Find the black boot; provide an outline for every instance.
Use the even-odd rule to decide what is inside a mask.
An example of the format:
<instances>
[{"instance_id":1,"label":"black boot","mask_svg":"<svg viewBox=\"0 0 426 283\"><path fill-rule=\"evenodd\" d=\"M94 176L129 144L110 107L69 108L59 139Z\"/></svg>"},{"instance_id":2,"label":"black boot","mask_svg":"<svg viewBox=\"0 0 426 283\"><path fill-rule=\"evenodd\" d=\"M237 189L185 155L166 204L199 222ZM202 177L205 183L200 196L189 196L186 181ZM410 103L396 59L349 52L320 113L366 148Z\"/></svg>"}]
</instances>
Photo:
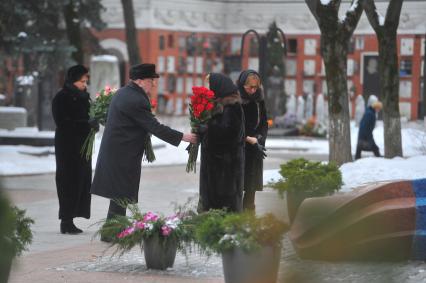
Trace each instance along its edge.
<instances>
[{"instance_id":1,"label":"black boot","mask_svg":"<svg viewBox=\"0 0 426 283\"><path fill-rule=\"evenodd\" d=\"M70 220L62 220L60 226L60 232L63 234L78 234L83 232L83 231L75 226L72 219Z\"/></svg>"}]
</instances>

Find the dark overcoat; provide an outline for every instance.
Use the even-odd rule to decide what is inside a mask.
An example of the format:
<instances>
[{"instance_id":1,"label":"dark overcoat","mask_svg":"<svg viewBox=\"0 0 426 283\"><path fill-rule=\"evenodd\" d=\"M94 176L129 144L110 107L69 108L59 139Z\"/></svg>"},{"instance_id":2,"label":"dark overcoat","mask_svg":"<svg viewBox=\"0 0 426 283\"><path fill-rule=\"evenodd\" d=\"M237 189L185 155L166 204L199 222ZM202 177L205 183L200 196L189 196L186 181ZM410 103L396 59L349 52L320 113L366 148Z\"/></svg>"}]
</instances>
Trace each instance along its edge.
<instances>
[{"instance_id":1,"label":"dark overcoat","mask_svg":"<svg viewBox=\"0 0 426 283\"><path fill-rule=\"evenodd\" d=\"M358 143L357 147L361 148L359 149L370 151L376 148L377 148L377 146L374 140L373 135L373 131L375 127L376 121L376 112L371 106L366 108L366 110L360 122L358 137Z\"/></svg>"},{"instance_id":2,"label":"dark overcoat","mask_svg":"<svg viewBox=\"0 0 426 283\"><path fill-rule=\"evenodd\" d=\"M119 89L113 98L109 107L108 112L107 120L101 144L91 191L94 194L111 199L124 199L133 202L138 202L139 185L141 170L141 164L144 151L144 143L150 133L165 141L173 145L178 146L182 138L183 134L164 125L160 124L152 113L149 99L144 90L131 81L129 84Z\"/></svg>"},{"instance_id":3,"label":"dark overcoat","mask_svg":"<svg viewBox=\"0 0 426 283\"><path fill-rule=\"evenodd\" d=\"M257 138L259 144L265 146L268 131L267 114L262 89L260 88L252 95L247 94L244 88L244 85L249 74L253 73L259 76L257 72L251 70L247 70L242 72L237 82L240 94L242 98L242 104L245 120L245 135L248 136ZM263 190L263 158L262 153L258 150L256 146L246 143L245 148L245 156L244 189L246 191L259 191Z\"/></svg>"},{"instance_id":4,"label":"dark overcoat","mask_svg":"<svg viewBox=\"0 0 426 283\"><path fill-rule=\"evenodd\" d=\"M87 160L80 153L82 146L90 131L90 127L88 123L89 116L90 98L88 93L79 90L71 84L66 83L62 89L56 94L52 102L52 113L56 126L55 137L56 177L57 192L59 200L59 219L71 219L75 217L79 217L90 218L90 206L91 202L90 187L92 174L91 159Z\"/></svg>"},{"instance_id":5,"label":"dark overcoat","mask_svg":"<svg viewBox=\"0 0 426 283\"><path fill-rule=\"evenodd\" d=\"M242 195L244 184L244 116L241 104L241 98L236 94L234 95L218 99L216 108L218 112L208 123L208 129L202 138L201 147L200 186L200 204L199 211L206 211L210 209L217 209L226 208L230 211L238 212L242 210Z\"/></svg>"}]
</instances>

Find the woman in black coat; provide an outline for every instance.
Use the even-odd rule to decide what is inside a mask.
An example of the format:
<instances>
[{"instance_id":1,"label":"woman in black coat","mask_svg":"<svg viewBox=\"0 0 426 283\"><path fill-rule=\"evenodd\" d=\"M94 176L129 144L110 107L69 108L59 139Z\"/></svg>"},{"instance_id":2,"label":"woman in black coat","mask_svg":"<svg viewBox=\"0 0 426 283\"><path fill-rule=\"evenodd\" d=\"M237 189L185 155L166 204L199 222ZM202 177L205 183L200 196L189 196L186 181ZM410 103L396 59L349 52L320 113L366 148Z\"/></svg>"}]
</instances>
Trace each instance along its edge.
<instances>
[{"instance_id":1,"label":"woman in black coat","mask_svg":"<svg viewBox=\"0 0 426 283\"><path fill-rule=\"evenodd\" d=\"M67 73L67 77L63 87L55 96L52 103L52 113L56 125L55 138L56 174L56 180L57 192L59 200L59 219L61 219L60 229L61 233L77 234L83 232L73 224L73 218L78 217L90 218L90 212L91 198L90 191L92 171L91 164L91 159L87 160L80 153L82 146L90 131L89 118L90 96L86 91L88 79L88 69L81 65L77 65L70 68Z\"/></svg>"},{"instance_id":2,"label":"woman in black coat","mask_svg":"<svg viewBox=\"0 0 426 283\"><path fill-rule=\"evenodd\" d=\"M208 77L209 87L215 94L215 100L216 104L213 117L209 120L207 130L201 137L200 195L199 212L224 208L229 211L236 212L242 211L242 198L244 175L244 116L241 105L241 99L238 94L237 88L234 84L231 79L221 74L215 73L211 73Z\"/></svg>"},{"instance_id":3,"label":"woman in black coat","mask_svg":"<svg viewBox=\"0 0 426 283\"><path fill-rule=\"evenodd\" d=\"M246 70L241 73L237 82L242 101L242 106L244 111L245 123L246 144L245 149L245 158L244 187L243 208L246 210L255 210L255 192L263 190L263 160L266 156L265 151L265 144L268 128L266 110L261 86L261 82L259 74L252 70Z\"/></svg>"}]
</instances>

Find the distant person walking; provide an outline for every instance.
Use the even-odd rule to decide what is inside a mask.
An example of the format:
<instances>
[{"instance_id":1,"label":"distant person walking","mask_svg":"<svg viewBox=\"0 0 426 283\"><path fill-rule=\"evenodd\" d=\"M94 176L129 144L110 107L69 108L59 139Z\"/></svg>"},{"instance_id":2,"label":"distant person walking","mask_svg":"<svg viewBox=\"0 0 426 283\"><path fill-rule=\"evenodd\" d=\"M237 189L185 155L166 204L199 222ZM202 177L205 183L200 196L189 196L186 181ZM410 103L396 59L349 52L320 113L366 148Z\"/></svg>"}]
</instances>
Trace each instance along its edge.
<instances>
[{"instance_id":1,"label":"distant person walking","mask_svg":"<svg viewBox=\"0 0 426 283\"><path fill-rule=\"evenodd\" d=\"M246 210L255 210L255 192L263 190L263 160L266 156L265 150L265 144L267 136L268 127L265 103L261 84L260 75L256 72L252 70L246 70L241 73L238 79L237 83L242 101L242 107L244 112L245 122L245 160L244 185L243 208Z\"/></svg>"},{"instance_id":2,"label":"distant person walking","mask_svg":"<svg viewBox=\"0 0 426 283\"><path fill-rule=\"evenodd\" d=\"M181 140L193 143L197 142L197 135L190 133L184 134L158 122L151 110L150 95L157 83L159 76L155 71L155 64L141 64L131 67L129 76L131 81L125 86L119 89L113 98L109 107L107 120L99 152L91 193L111 199L110 203L107 218L111 219L116 215L126 215L126 209L115 202L115 200L123 200L133 202L138 202L139 185L141 173L141 166L145 142L152 134L165 141L175 146L179 145ZM108 241L108 239L100 237L104 241Z\"/></svg>"},{"instance_id":3,"label":"distant person walking","mask_svg":"<svg viewBox=\"0 0 426 283\"><path fill-rule=\"evenodd\" d=\"M55 136L56 180L56 184L59 201L59 219L61 219L60 230L61 233L77 234L83 231L74 225L73 220L76 217L90 218L90 212L91 200L90 189L92 173L91 158L88 160L80 154L82 146L92 126L98 130L99 126L94 120L89 120L90 97L86 90L89 77L89 73L87 68L81 65L76 65L68 69L65 83L62 88L55 96L52 103L52 113L56 125Z\"/></svg>"},{"instance_id":4,"label":"distant person walking","mask_svg":"<svg viewBox=\"0 0 426 283\"><path fill-rule=\"evenodd\" d=\"M367 108L360 122L358 137L358 141L356 150L355 159L361 158L361 151L372 151L376 157L381 157L379 149L374 140L373 131L375 127L376 121L376 115L382 108L382 104L375 95L371 95L368 100Z\"/></svg>"}]
</instances>

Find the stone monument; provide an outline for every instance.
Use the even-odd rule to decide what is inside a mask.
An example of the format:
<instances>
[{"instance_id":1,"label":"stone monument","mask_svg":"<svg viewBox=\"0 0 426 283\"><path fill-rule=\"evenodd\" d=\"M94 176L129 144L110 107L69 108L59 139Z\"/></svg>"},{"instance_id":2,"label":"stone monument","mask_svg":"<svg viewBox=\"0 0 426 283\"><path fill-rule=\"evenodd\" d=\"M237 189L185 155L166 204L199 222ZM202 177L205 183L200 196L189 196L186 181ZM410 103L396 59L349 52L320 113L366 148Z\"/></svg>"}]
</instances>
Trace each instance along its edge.
<instances>
[{"instance_id":1,"label":"stone monument","mask_svg":"<svg viewBox=\"0 0 426 283\"><path fill-rule=\"evenodd\" d=\"M302 259L327 260L364 260L390 261L401 260L426 260L426 205L423 200L426 195L426 179L392 181L368 184L349 192L325 197L317 197L305 199L300 206L290 230L290 238L297 253Z\"/></svg>"},{"instance_id":2,"label":"stone monument","mask_svg":"<svg viewBox=\"0 0 426 283\"><path fill-rule=\"evenodd\" d=\"M355 115L354 119L355 119L356 126L359 126L359 124L365 111L365 102L363 97L360 93L359 95L357 95L355 102Z\"/></svg>"},{"instance_id":3,"label":"stone monument","mask_svg":"<svg viewBox=\"0 0 426 283\"><path fill-rule=\"evenodd\" d=\"M327 122L325 118L325 107L326 107L323 94L319 94L317 97L315 107L315 111L317 119L317 122L324 125L327 125Z\"/></svg>"},{"instance_id":4,"label":"stone monument","mask_svg":"<svg viewBox=\"0 0 426 283\"><path fill-rule=\"evenodd\" d=\"M307 120L313 116L313 96L312 94L308 94L306 99L305 114L305 119Z\"/></svg>"},{"instance_id":5,"label":"stone monument","mask_svg":"<svg viewBox=\"0 0 426 283\"><path fill-rule=\"evenodd\" d=\"M91 97L94 101L96 93L102 89L107 85L113 88L120 88L120 81L119 62L117 56L107 55L100 55L98 56L92 56L91 60L90 71L90 84L89 91Z\"/></svg>"},{"instance_id":6,"label":"stone monument","mask_svg":"<svg viewBox=\"0 0 426 283\"><path fill-rule=\"evenodd\" d=\"M297 101L296 119L298 123L303 123L304 119L305 107L305 102L302 96L298 96Z\"/></svg>"}]
</instances>

